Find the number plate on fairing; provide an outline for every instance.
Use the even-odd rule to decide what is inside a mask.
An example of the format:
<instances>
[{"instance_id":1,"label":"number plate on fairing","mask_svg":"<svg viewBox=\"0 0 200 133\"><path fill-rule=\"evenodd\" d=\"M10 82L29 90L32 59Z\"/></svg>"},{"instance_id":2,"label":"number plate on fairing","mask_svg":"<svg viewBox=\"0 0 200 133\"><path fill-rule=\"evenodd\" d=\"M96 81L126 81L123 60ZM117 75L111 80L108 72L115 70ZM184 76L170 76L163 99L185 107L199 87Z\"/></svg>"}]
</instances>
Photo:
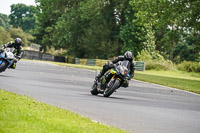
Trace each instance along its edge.
<instances>
[{"instance_id":1,"label":"number plate on fairing","mask_svg":"<svg viewBox=\"0 0 200 133\"><path fill-rule=\"evenodd\" d=\"M6 54L8 59L9 57L10 59L14 58L14 54L11 52L7 52Z\"/></svg>"}]
</instances>

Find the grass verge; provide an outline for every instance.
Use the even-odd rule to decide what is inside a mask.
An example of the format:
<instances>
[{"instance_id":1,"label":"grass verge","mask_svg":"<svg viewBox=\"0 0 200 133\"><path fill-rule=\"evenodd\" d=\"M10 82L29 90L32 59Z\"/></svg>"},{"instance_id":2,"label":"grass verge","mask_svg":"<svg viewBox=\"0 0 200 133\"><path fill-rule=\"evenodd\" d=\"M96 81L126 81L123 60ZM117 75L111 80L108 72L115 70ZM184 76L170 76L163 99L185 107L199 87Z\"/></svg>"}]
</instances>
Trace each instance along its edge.
<instances>
[{"instance_id":1,"label":"grass verge","mask_svg":"<svg viewBox=\"0 0 200 133\"><path fill-rule=\"evenodd\" d=\"M66 110L51 106L47 104L39 102L27 97L28 96L22 96L2 90L0 90L0 133L103 133L124 133L126 132L119 129L94 122L88 118L83 117L79 115Z\"/></svg>"},{"instance_id":2,"label":"grass verge","mask_svg":"<svg viewBox=\"0 0 200 133\"><path fill-rule=\"evenodd\" d=\"M137 71L136 70L134 79L135 79L147 82L163 85L165 86L172 87L188 91L200 94L200 73L190 73L176 70L172 71L169 70L165 71L145 70L147 71L141 72L142 71ZM97 70L101 70L102 68L103 67L95 66L91 66L76 64L61 63L55 62L45 61L45 62L62 66L80 68L84 69ZM42 62L44 62L43 60Z\"/></svg>"},{"instance_id":3,"label":"grass verge","mask_svg":"<svg viewBox=\"0 0 200 133\"><path fill-rule=\"evenodd\" d=\"M163 73L163 71L158 71L154 73L152 72L154 71L148 71L144 72L136 72L134 80L135 79L158 84L171 87L180 89L200 94L200 78L191 76L190 73L186 74L187 73L182 74L178 74L181 72L173 71L167 71Z\"/></svg>"}]
</instances>

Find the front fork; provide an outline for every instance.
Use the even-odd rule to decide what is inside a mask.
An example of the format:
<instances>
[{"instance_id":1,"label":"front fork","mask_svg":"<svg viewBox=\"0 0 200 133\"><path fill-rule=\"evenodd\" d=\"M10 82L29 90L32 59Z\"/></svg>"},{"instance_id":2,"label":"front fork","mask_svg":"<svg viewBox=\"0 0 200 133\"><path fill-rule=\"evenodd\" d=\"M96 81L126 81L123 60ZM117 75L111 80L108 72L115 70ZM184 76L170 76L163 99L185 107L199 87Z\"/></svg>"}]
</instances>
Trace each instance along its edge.
<instances>
[{"instance_id":1,"label":"front fork","mask_svg":"<svg viewBox=\"0 0 200 133\"><path fill-rule=\"evenodd\" d=\"M0 58L0 64L4 63L2 62L6 63L8 61L4 60L6 59Z\"/></svg>"},{"instance_id":2,"label":"front fork","mask_svg":"<svg viewBox=\"0 0 200 133\"><path fill-rule=\"evenodd\" d=\"M113 75L110 81L108 82L107 87L108 88L110 89L113 85L114 84L115 76L117 75ZM116 78L120 81L122 80L120 78Z\"/></svg>"},{"instance_id":3,"label":"front fork","mask_svg":"<svg viewBox=\"0 0 200 133\"><path fill-rule=\"evenodd\" d=\"M96 82L97 86L97 88L98 92L103 94L104 91L107 87L109 83L110 85L113 81L115 77L115 73L114 75L110 73L109 74L108 72L102 80L99 81L101 82Z\"/></svg>"},{"instance_id":4,"label":"front fork","mask_svg":"<svg viewBox=\"0 0 200 133\"><path fill-rule=\"evenodd\" d=\"M0 59L0 66L3 62L3 59Z\"/></svg>"}]
</instances>

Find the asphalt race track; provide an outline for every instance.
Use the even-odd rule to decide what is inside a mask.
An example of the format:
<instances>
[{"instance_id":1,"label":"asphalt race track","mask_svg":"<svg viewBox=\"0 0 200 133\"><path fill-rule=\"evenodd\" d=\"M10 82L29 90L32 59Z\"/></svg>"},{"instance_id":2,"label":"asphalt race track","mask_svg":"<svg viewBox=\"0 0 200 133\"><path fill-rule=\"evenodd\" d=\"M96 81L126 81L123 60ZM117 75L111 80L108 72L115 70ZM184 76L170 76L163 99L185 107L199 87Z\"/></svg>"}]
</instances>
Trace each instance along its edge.
<instances>
[{"instance_id":1,"label":"asphalt race track","mask_svg":"<svg viewBox=\"0 0 200 133\"><path fill-rule=\"evenodd\" d=\"M81 114L82 116L89 117L93 120L109 125L117 127L135 133L200 133L200 95L195 94L175 89L153 84L132 80L128 88L121 88L109 98L102 97L102 95L94 96L90 94L90 89L93 83L95 72L89 70L73 68L68 68L51 64L32 61L25 61L21 60L17 65L15 70L8 69L6 72L0 73L0 88L6 90L17 93L17 94L26 95L40 101Z\"/></svg>"}]
</instances>

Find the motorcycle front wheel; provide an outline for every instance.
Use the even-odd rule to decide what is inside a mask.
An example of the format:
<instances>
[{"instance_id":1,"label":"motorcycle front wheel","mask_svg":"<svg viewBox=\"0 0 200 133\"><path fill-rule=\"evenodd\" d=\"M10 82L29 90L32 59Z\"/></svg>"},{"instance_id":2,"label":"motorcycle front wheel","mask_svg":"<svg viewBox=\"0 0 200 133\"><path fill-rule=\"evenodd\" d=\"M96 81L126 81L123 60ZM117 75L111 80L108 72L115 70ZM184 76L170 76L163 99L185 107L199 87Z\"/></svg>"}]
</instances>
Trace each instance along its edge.
<instances>
[{"instance_id":1,"label":"motorcycle front wheel","mask_svg":"<svg viewBox=\"0 0 200 133\"><path fill-rule=\"evenodd\" d=\"M6 71L5 70L8 66L9 65L8 62L3 61L5 60L0 60L1 64L0 62L0 72Z\"/></svg>"},{"instance_id":2,"label":"motorcycle front wheel","mask_svg":"<svg viewBox=\"0 0 200 133\"><path fill-rule=\"evenodd\" d=\"M104 92L103 96L105 97L109 97L120 85L120 82L117 78L114 82L113 86L109 89L110 88L106 88L106 90Z\"/></svg>"}]
</instances>

